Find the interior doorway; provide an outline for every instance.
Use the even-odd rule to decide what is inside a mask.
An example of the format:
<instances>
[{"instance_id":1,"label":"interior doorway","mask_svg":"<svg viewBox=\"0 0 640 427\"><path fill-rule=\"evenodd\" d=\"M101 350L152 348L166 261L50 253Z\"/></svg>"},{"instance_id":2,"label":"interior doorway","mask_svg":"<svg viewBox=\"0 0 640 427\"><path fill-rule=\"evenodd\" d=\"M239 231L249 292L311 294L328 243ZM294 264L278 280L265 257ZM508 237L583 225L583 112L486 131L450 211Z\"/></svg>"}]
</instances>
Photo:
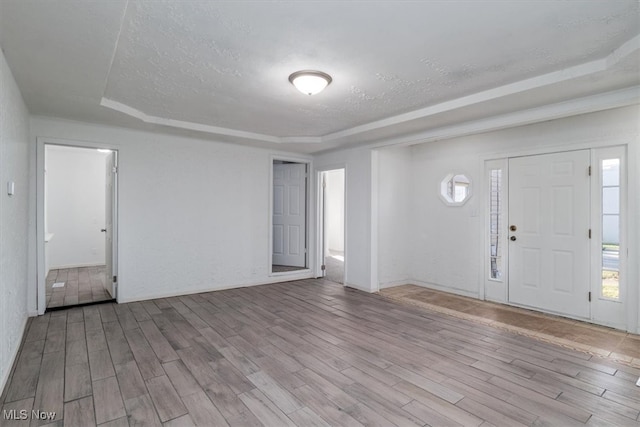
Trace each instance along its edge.
<instances>
[{"instance_id":1,"label":"interior doorway","mask_svg":"<svg viewBox=\"0 0 640 427\"><path fill-rule=\"evenodd\" d=\"M320 183L321 189L320 193L321 255L321 275L327 279L341 284L345 284L345 169L341 168L320 172Z\"/></svg>"},{"instance_id":2,"label":"interior doorway","mask_svg":"<svg viewBox=\"0 0 640 427\"><path fill-rule=\"evenodd\" d=\"M43 253L44 301L46 310L112 300L116 298L116 272L117 182L117 152L113 150L77 147L52 144L44 144L43 202L44 248Z\"/></svg>"},{"instance_id":3,"label":"interior doorway","mask_svg":"<svg viewBox=\"0 0 640 427\"><path fill-rule=\"evenodd\" d=\"M283 273L308 269L307 203L307 175L308 163L280 160L273 160L273 184L272 225L272 251L271 255L272 273Z\"/></svg>"}]
</instances>

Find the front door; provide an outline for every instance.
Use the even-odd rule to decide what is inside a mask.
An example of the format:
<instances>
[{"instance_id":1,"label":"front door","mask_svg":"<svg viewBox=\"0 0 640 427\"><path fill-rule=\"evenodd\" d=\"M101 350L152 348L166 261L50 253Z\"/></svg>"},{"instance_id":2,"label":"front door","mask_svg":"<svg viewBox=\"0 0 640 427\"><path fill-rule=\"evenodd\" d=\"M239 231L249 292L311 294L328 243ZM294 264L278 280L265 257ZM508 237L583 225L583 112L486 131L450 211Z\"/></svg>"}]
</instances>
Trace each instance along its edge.
<instances>
[{"instance_id":1,"label":"front door","mask_svg":"<svg viewBox=\"0 0 640 427\"><path fill-rule=\"evenodd\" d=\"M581 318L590 318L589 289L589 268L590 180L589 175L590 151L578 151L512 158L509 163L509 301L516 304Z\"/></svg>"},{"instance_id":2,"label":"front door","mask_svg":"<svg viewBox=\"0 0 640 427\"><path fill-rule=\"evenodd\" d=\"M296 267L306 267L306 164L296 163L273 164L273 248L272 261L273 265Z\"/></svg>"}]
</instances>

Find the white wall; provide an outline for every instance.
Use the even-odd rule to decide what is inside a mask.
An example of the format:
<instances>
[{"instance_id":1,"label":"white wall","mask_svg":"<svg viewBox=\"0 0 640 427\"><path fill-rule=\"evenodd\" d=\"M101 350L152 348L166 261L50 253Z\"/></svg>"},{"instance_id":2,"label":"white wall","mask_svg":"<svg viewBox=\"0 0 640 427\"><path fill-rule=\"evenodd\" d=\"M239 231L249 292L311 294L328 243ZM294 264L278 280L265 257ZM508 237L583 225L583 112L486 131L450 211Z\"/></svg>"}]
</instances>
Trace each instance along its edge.
<instances>
[{"instance_id":1,"label":"white wall","mask_svg":"<svg viewBox=\"0 0 640 427\"><path fill-rule=\"evenodd\" d=\"M344 252L344 169L339 169L326 172L326 218L327 250L337 252Z\"/></svg>"},{"instance_id":2,"label":"white wall","mask_svg":"<svg viewBox=\"0 0 640 427\"><path fill-rule=\"evenodd\" d=\"M119 230L118 261L119 301L129 301L279 281L285 278L270 276L269 253L269 173L273 151L168 135L38 117L31 120L32 137L44 142L59 139L78 141L79 145L94 145L118 149L119 155ZM311 277L308 273L286 277Z\"/></svg>"},{"instance_id":3,"label":"white wall","mask_svg":"<svg viewBox=\"0 0 640 427\"><path fill-rule=\"evenodd\" d=\"M479 209L483 206L476 190L482 179L481 164L476 150L470 145L461 145L454 141L438 142L410 147L411 163L411 181L413 182L411 235L409 251L410 255L409 271L413 282L447 288L463 295L478 296L478 274L482 261L478 254L478 250L483 239L483 225L480 220ZM440 196L441 182L449 173L464 174L473 181L472 195L468 202L461 206L449 206L444 204Z\"/></svg>"},{"instance_id":4,"label":"white wall","mask_svg":"<svg viewBox=\"0 0 640 427\"><path fill-rule=\"evenodd\" d=\"M46 179L45 210L46 214L45 221L46 232L55 234L47 245L49 268L53 269L97 265L103 265L105 261L105 233L99 231L105 227L105 159L107 155L94 149L76 148L48 145L46 149L45 158Z\"/></svg>"},{"instance_id":5,"label":"white wall","mask_svg":"<svg viewBox=\"0 0 640 427\"><path fill-rule=\"evenodd\" d=\"M406 276L400 263L381 259L397 248L399 242L388 228L394 224L392 217L397 214L384 202L385 196L393 196L400 205L402 196L384 187L395 180L399 183L406 179L406 159L410 159L411 188L410 202L403 205L411 212L410 229L407 238L410 261L408 269L409 279L414 283L475 297L482 297L484 282L484 209L483 168L485 159L560 150L628 144L629 196L629 260L639 259L638 251L640 214L638 213L640 188L640 157L638 153L640 142L640 107L632 106L493 132L400 148L403 154L380 152L378 157L379 219L379 278L382 287L387 282L406 282ZM440 180L449 173L463 173L472 179L473 193L469 202L459 207L446 207L438 195ZM628 281L629 288L628 326L632 331L639 321L637 315L640 303L638 262L629 262ZM394 249L385 249L386 244Z\"/></svg>"},{"instance_id":6,"label":"white wall","mask_svg":"<svg viewBox=\"0 0 640 427\"><path fill-rule=\"evenodd\" d=\"M15 356L20 344L27 318L27 291L29 286L27 266L28 261L29 175L29 115L13 76L5 60L4 54L0 51L0 297L0 391L4 388ZM9 198L6 189L7 181L15 182L15 194Z\"/></svg>"},{"instance_id":7,"label":"white wall","mask_svg":"<svg viewBox=\"0 0 640 427\"><path fill-rule=\"evenodd\" d=\"M392 148L378 151L378 277L381 288L407 283L410 276L409 272L410 258L409 243L412 231L410 227L412 216L413 206L415 202L412 198L413 184L411 177L411 165L410 150L406 148Z\"/></svg>"}]
</instances>

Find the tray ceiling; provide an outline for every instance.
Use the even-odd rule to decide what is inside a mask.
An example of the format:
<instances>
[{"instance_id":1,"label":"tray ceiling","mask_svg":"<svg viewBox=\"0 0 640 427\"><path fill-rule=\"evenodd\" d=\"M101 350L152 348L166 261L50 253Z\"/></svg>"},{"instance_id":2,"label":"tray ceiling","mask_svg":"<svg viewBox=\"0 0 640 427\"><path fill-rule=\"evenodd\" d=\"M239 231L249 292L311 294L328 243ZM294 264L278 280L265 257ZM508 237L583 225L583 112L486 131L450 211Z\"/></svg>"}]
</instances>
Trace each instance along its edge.
<instances>
[{"instance_id":1,"label":"tray ceiling","mask_svg":"<svg viewBox=\"0 0 640 427\"><path fill-rule=\"evenodd\" d=\"M0 42L32 114L143 128L167 127L219 140L313 152L347 144L418 133L516 111L632 87L639 85L640 13L638 1L509 2L495 1L421 2L319 2L285 1L276 2L108 1L54 1L2 0L0 7ZM287 80L292 71L315 68L330 74L334 81L324 92L311 97L300 94Z\"/></svg>"}]
</instances>

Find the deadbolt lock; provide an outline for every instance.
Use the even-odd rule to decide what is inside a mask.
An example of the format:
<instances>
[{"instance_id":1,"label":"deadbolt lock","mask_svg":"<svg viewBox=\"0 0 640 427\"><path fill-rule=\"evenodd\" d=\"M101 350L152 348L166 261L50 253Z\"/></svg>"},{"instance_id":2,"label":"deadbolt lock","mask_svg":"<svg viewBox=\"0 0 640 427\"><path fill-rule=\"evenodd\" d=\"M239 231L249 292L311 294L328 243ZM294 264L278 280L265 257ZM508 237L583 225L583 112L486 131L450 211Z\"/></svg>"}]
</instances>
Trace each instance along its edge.
<instances>
[{"instance_id":1,"label":"deadbolt lock","mask_svg":"<svg viewBox=\"0 0 640 427\"><path fill-rule=\"evenodd\" d=\"M518 228L514 225L511 225L510 227L510 231L516 231L517 229Z\"/></svg>"},{"instance_id":2,"label":"deadbolt lock","mask_svg":"<svg viewBox=\"0 0 640 427\"><path fill-rule=\"evenodd\" d=\"M516 236L511 236L510 239L512 241L516 241Z\"/></svg>"}]
</instances>

